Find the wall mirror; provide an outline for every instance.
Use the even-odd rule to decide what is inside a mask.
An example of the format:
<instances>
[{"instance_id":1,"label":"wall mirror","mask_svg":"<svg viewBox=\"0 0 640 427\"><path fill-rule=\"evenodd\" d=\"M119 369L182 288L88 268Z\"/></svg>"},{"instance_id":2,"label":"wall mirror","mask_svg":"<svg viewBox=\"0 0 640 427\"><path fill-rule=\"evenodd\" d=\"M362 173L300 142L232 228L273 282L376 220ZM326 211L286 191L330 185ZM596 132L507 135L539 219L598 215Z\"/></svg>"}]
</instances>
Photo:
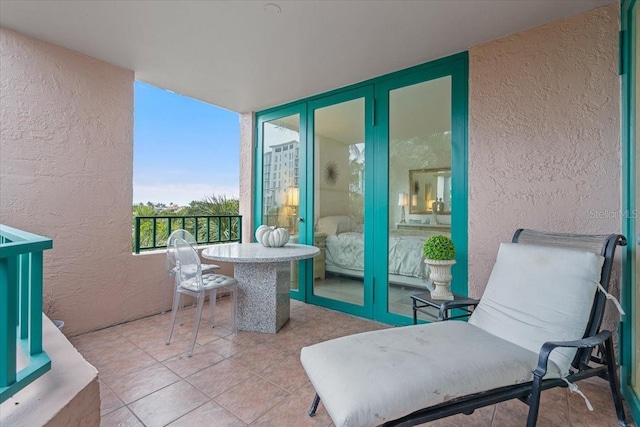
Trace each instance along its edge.
<instances>
[{"instance_id":1,"label":"wall mirror","mask_svg":"<svg viewBox=\"0 0 640 427\"><path fill-rule=\"evenodd\" d=\"M409 214L430 214L434 212L441 214L447 215L451 214L451 168L441 168L437 169L421 169L409 171Z\"/></svg>"}]
</instances>

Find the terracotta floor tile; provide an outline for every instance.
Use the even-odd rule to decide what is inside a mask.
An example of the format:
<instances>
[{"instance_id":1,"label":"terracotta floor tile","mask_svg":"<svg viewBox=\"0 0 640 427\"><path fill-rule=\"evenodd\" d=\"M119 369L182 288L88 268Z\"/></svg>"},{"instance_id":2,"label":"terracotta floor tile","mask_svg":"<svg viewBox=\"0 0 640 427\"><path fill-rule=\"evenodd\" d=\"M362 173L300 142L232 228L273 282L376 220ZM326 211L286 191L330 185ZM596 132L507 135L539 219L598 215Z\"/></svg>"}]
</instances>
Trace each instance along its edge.
<instances>
[{"instance_id":1,"label":"terracotta floor tile","mask_svg":"<svg viewBox=\"0 0 640 427\"><path fill-rule=\"evenodd\" d=\"M299 356L290 355L274 364L259 372L258 375L290 392L295 391L309 382L308 378L299 360Z\"/></svg>"},{"instance_id":2,"label":"terracotta floor tile","mask_svg":"<svg viewBox=\"0 0 640 427\"><path fill-rule=\"evenodd\" d=\"M140 331L145 331L151 328L157 328L162 326L161 320L162 316L155 315L133 321L128 322L117 325L111 328L114 331L127 338L134 338L139 335Z\"/></svg>"},{"instance_id":3,"label":"terracotta floor tile","mask_svg":"<svg viewBox=\"0 0 640 427\"><path fill-rule=\"evenodd\" d=\"M580 390L587 396L595 411L589 411L583 398L575 393L568 392L568 397L570 414L570 418L573 426L598 427L618 426L617 418L612 396L607 382L601 379L591 380L578 382L577 384Z\"/></svg>"},{"instance_id":4,"label":"terracotta floor tile","mask_svg":"<svg viewBox=\"0 0 640 427\"><path fill-rule=\"evenodd\" d=\"M192 427L197 426L220 427L243 427L248 425L237 418L216 403L211 401L199 407L168 425L168 427Z\"/></svg>"},{"instance_id":5,"label":"terracotta floor tile","mask_svg":"<svg viewBox=\"0 0 640 427\"><path fill-rule=\"evenodd\" d=\"M156 360L143 351L136 348L136 349L122 353L119 357L111 359L103 363L99 363L94 365L99 371L99 378L106 382L108 384L116 379L136 371L152 365L156 363Z\"/></svg>"},{"instance_id":6,"label":"terracotta floor tile","mask_svg":"<svg viewBox=\"0 0 640 427\"><path fill-rule=\"evenodd\" d=\"M233 338L232 336L230 337L226 337L216 341L212 348L214 352L226 358L245 350L249 349L251 347L244 345L242 345L228 338Z\"/></svg>"},{"instance_id":7,"label":"terracotta floor tile","mask_svg":"<svg viewBox=\"0 0 640 427\"><path fill-rule=\"evenodd\" d=\"M567 398L566 399L565 389L560 388L556 390L546 390L542 394L538 418L538 425L552 427L563 427L571 425L570 423ZM492 427L509 427L515 425L525 425L530 407L516 399L515 399L497 404Z\"/></svg>"},{"instance_id":8,"label":"terracotta floor tile","mask_svg":"<svg viewBox=\"0 0 640 427\"><path fill-rule=\"evenodd\" d=\"M252 347L262 343L268 342L274 334L256 332L244 331L238 331L238 335L236 336L231 335L224 338L236 343L248 347Z\"/></svg>"},{"instance_id":9,"label":"terracotta floor tile","mask_svg":"<svg viewBox=\"0 0 640 427\"><path fill-rule=\"evenodd\" d=\"M120 335L112 331L102 330L93 333L71 338L70 341L89 363L94 365L107 362L109 360L117 357L124 352L135 349L135 345L125 339Z\"/></svg>"},{"instance_id":10,"label":"terracotta floor tile","mask_svg":"<svg viewBox=\"0 0 640 427\"><path fill-rule=\"evenodd\" d=\"M254 376L253 374L241 366L229 360L225 360L200 371L186 378L187 381L212 398L228 390L238 384Z\"/></svg>"},{"instance_id":11,"label":"terracotta floor tile","mask_svg":"<svg viewBox=\"0 0 640 427\"><path fill-rule=\"evenodd\" d=\"M164 426L169 423L188 413L207 402L209 398L184 380L173 384L132 403L128 406L133 413L148 427L156 427Z\"/></svg>"},{"instance_id":12,"label":"terracotta floor tile","mask_svg":"<svg viewBox=\"0 0 640 427\"><path fill-rule=\"evenodd\" d=\"M249 424L255 420L289 395L285 390L261 378L253 376L216 397L215 401L241 420Z\"/></svg>"},{"instance_id":13,"label":"terracotta floor tile","mask_svg":"<svg viewBox=\"0 0 640 427\"><path fill-rule=\"evenodd\" d=\"M84 346L91 346L106 342L116 342L121 339L121 335L112 327L70 338L69 340L76 348L80 348Z\"/></svg>"},{"instance_id":14,"label":"terracotta floor tile","mask_svg":"<svg viewBox=\"0 0 640 427\"><path fill-rule=\"evenodd\" d=\"M191 342L191 337L186 337L182 335L178 335L174 334L169 345L165 344L165 340L164 337L159 340L140 344L139 347L158 361L164 361L183 353L187 352Z\"/></svg>"},{"instance_id":15,"label":"terracotta floor tile","mask_svg":"<svg viewBox=\"0 0 640 427\"><path fill-rule=\"evenodd\" d=\"M130 331L130 333L126 336L122 335L137 346L142 348L148 346L160 343L164 343L166 339L167 329L158 325L155 325ZM175 330L172 339L183 337L183 334Z\"/></svg>"},{"instance_id":16,"label":"terracotta floor tile","mask_svg":"<svg viewBox=\"0 0 640 427\"><path fill-rule=\"evenodd\" d=\"M100 390L101 410L101 417L120 408L124 406L124 404L118 397L103 381L99 381Z\"/></svg>"},{"instance_id":17,"label":"terracotta floor tile","mask_svg":"<svg viewBox=\"0 0 640 427\"><path fill-rule=\"evenodd\" d=\"M229 359L233 361L249 370L255 372L259 372L272 365L280 362L288 355L275 345L265 344L259 344L254 347L236 354Z\"/></svg>"},{"instance_id":18,"label":"terracotta floor tile","mask_svg":"<svg viewBox=\"0 0 640 427\"><path fill-rule=\"evenodd\" d=\"M159 363L155 364L132 373L111 381L109 385L113 391L122 401L128 404L163 388L180 380L180 377Z\"/></svg>"},{"instance_id":19,"label":"terracotta floor tile","mask_svg":"<svg viewBox=\"0 0 640 427\"><path fill-rule=\"evenodd\" d=\"M123 407L106 415L101 417L100 426L103 427L142 427L144 426L127 407Z\"/></svg>"},{"instance_id":20,"label":"terracotta floor tile","mask_svg":"<svg viewBox=\"0 0 640 427\"><path fill-rule=\"evenodd\" d=\"M299 392L290 395L252 423L251 426L270 427L295 426L296 427L324 427L331 424L331 419L321 403L314 417L310 417L307 413L315 393L310 386L302 388Z\"/></svg>"},{"instance_id":21,"label":"terracotta floor tile","mask_svg":"<svg viewBox=\"0 0 640 427\"><path fill-rule=\"evenodd\" d=\"M186 352L174 357L168 359L161 363L168 368L172 371L184 378L185 378L195 373L216 363L220 362L225 359L214 351L220 339L217 339L210 343L196 347L191 357L188 356Z\"/></svg>"},{"instance_id":22,"label":"terracotta floor tile","mask_svg":"<svg viewBox=\"0 0 640 427\"><path fill-rule=\"evenodd\" d=\"M325 410L318 410L315 416L311 417L306 413L311 403L307 396L297 395L291 395L275 406L251 424L252 426L269 427L295 426L298 427L324 427L331 424L331 419Z\"/></svg>"}]
</instances>

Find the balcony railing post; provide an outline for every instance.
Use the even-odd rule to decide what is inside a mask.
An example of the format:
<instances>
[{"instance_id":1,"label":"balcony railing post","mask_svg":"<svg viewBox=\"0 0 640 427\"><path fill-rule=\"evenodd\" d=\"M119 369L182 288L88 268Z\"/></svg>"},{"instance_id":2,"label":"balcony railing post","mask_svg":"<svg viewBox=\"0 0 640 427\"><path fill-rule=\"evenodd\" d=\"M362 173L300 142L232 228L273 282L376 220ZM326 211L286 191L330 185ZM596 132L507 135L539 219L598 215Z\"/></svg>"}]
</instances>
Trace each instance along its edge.
<instances>
[{"instance_id":1,"label":"balcony railing post","mask_svg":"<svg viewBox=\"0 0 640 427\"><path fill-rule=\"evenodd\" d=\"M135 253L138 254L140 253L140 218L135 216L134 244Z\"/></svg>"},{"instance_id":2,"label":"balcony railing post","mask_svg":"<svg viewBox=\"0 0 640 427\"><path fill-rule=\"evenodd\" d=\"M154 216L154 218L152 218L152 247L156 247L157 245L157 220Z\"/></svg>"},{"instance_id":3,"label":"balcony railing post","mask_svg":"<svg viewBox=\"0 0 640 427\"><path fill-rule=\"evenodd\" d=\"M29 309L30 299L29 295L30 283L30 269L31 255L28 253L19 255L19 273L18 277L20 306L19 327L20 325L19 332L20 339L26 339L29 335Z\"/></svg>"},{"instance_id":4,"label":"balcony railing post","mask_svg":"<svg viewBox=\"0 0 640 427\"><path fill-rule=\"evenodd\" d=\"M31 271L29 287L30 301L29 316L30 320L29 325L29 349L31 356L43 352L42 341L42 310L43 288L43 251L36 251L31 253Z\"/></svg>"},{"instance_id":5,"label":"balcony railing post","mask_svg":"<svg viewBox=\"0 0 640 427\"><path fill-rule=\"evenodd\" d=\"M0 258L0 387L6 387L12 384L16 381L16 358L17 290L17 256L6 257Z\"/></svg>"}]
</instances>

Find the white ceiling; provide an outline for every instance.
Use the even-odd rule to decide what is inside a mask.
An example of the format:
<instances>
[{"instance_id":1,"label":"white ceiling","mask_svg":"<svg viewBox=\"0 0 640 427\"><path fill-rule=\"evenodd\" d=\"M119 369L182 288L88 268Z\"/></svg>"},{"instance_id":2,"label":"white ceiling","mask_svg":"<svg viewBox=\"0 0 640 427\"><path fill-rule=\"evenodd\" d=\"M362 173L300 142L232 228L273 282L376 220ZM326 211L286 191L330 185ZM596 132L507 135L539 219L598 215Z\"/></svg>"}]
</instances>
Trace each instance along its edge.
<instances>
[{"instance_id":1,"label":"white ceiling","mask_svg":"<svg viewBox=\"0 0 640 427\"><path fill-rule=\"evenodd\" d=\"M135 71L137 79L238 112L255 111L341 87L465 50L474 45L547 22L607 4L613 0L549 0L313 1L199 1L193 0L137 1L89 1L67 0L48 1L2 0L0 4L0 25ZM270 2L276 3L282 12L268 11Z\"/></svg>"}]
</instances>

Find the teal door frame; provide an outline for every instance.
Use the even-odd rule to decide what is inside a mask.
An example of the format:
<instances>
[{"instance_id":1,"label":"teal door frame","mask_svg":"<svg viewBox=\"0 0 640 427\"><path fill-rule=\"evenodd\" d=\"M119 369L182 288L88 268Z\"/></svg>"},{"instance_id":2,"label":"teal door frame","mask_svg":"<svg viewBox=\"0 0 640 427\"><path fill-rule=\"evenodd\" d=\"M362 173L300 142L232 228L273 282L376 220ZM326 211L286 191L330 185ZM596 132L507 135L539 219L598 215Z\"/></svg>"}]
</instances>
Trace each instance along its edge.
<instances>
[{"instance_id":1,"label":"teal door frame","mask_svg":"<svg viewBox=\"0 0 640 427\"><path fill-rule=\"evenodd\" d=\"M365 171L371 170L369 165L372 160L372 150L367 147L373 147L373 116L374 102L372 85L364 85L357 88L342 91L307 102L307 139L309 147L307 162L307 187L305 209L307 218L313 218L313 221L305 221L306 241L311 244L314 240L315 209L314 202L314 196L315 132L315 110L353 100L363 98L365 106L364 119ZM373 292L372 283L373 275L370 269L365 269L363 281L364 289L364 297L362 306L319 296L313 294L313 280L310 270L304 281L298 287L306 287L306 302L319 305L344 312L367 318L372 318ZM372 173L365 173L365 224L369 223L374 206L372 198L374 191L372 184ZM372 265L372 252L370 243L373 232L373 227L364 226L364 266Z\"/></svg>"},{"instance_id":2,"label":"teal door frame","mask_svg":"<svg viewBox=\"0 0 640 427\"><path fill-rule=\"evenodd\" d=\"M622 120L623 168L622 172L623 182L623 190L622 211L627 214L622 215L622 230L629 242L623 253L623 273L622 302L626 315L622 317L619 329L620 333L619 348L621 367L621 379L622 391L636 423L640 421L640 396L632 389L633 362L633 353L638 345L640 331L636 330L636 319L640 314L638 296L638 274L635 261L639 246L636 240L639 232L637 228L638 203L636 199L638 166L636 163L637 135L636 111L637 107L636 88L638 83L635 78L639 70L636 69L637 41L637 31L636 24L637 0L621 0L621 43L620 50L622 82ZM635 370L640 368L637 359Z\"/></svg>"},{"instance_id":3,"label":"teal door frame","mask_svg":"<svg viewBox=\"0 0 640 427\"><path fill-rule=\"evenodd\" d=\"M307 111L303 104L290 104L290 105L264 112L256 115L254 134L256 138L254 142L255 175L254 184L254 193L256 196L253 208L254 214L254 228L252 235L255 231L263 222L262 210L263 208L263 173L264 169L263 160L263 132L265 123L278 119L298 114L300 122L299 137L299 177L303 177L307 175L306 162L303 161L308 154L306 141ZM304 287L299 286L297 290L291 290L290 293L291 298L304 301L306 297ZM298 273L300 277L304 277L312 272L307 273L310 267L310 262L300 262ZM299 233L302 238L302 232ZM303 190L301 187L301 195Z\"/></svg>"},{"instance_id":4,"label":"teal door frame","mask_svg":"<svg viewBox=\"0 0 640 427\"><path fill-rule=\"evenodd\" d=\"M467 217L467 168L468 66L468 58L466 54L452 56L449 61L428 64L424 68L414 69L410 72L398 73L389 76L375 85L376 117L375 171L378 178L375 184L377 191L375 195L374 228L380 232L376 234L374 242L374 259L386 261L373 264L374 276L383 280L375 280L375 291L374 318L383 322L401 325L411 324L413 320L401 315L388 312L388 265L389 205L388 201L389 187L389 148L389 93L393 90L449 76L451 77L451 131L452 202L456 204L456 208L452 210L452 238L456 247L456 263L452 269L452 291L465 295L468 291L467 270L468 259L467 252Z\"/></svg>"},{"instance_id":5,"label":"teal door frame","mask_svg":"<svg viewBox=\"0 0 640 427\"><path fill-rule=\"evenodd\" d=\"M262 152L263 148L262 129L265 122L295 114L300 114L300 216L307 219L313 218L314 209L313 184L314 151L311 143L313 139L313 110L361 97L365 99L365 223L373 225L365 227L365 264L366 268L364 280L365 290L363 307L312 295L312 263L310 259L299 263L299 290L291 292L291 298L324 306L360 316L394 324L409 324L412 318L387 312L388 226L388 91L397 88L451 75L452 81L452 195L457 207L452 217L452 238L456 246L456 264L453 271L454 277L452 288L456 292L467 296L468 261L467 204L468 198L467 175L468 151L467 147L468 111L468 52L463 52L451 56L329 92L256 113L255 147L256 165L254 184L256 197L254 209L256 229L262 222L263 178ZM314 220L305 220L299 227L300 243L313 243Z\"/></svg>"}]
</instances>

